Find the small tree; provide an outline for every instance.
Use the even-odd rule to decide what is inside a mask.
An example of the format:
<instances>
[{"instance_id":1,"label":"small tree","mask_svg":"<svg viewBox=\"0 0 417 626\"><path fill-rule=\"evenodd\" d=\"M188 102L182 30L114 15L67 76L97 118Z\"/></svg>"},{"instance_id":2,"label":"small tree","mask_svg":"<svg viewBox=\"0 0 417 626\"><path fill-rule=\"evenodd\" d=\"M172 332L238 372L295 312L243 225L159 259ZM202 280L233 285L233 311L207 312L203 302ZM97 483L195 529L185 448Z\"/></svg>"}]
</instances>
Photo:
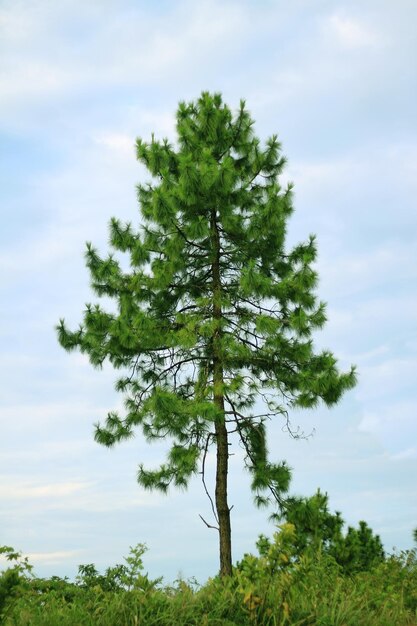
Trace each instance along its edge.
<instances>
[{"instance_id":1,"label":"small tree","mask_svg":"<svg viewBox=\"0 0 417 626\"><path fill-rule=\"evenodd\" d=\"M355 383L355 372L339 373L334 356L328 351L314 352L311 334L325 323L325 305L317 302L314 292L318 277L312 266L317 255L314 237L287 252L285 248L286 223L293 210L291 186L283 190L278 180L285 163L276 135L270 138L263 148L253 132L253 123L242 101L235 117L218 94L203 93L197 102L180 103L177 114L178 146L152 138L150 144L137 139L137 156L153 177L153 183L137 186L143 224L138 230L113 218L110 224L110 244L115 251L129 253L132 270L126 274L112 255L102 259L91 244L87 244L86 258L95 294L113 297L119 306L116 314L106 312L97 304L87 304L82 325L72 333L61 319L58 329L59 342L67 350L80 349L97 368L107 359L125 374L118 379L115 388L125 394L126 416L110 412L104 425L97 425L95 439L108 447L132 436L135 427L140 426L147 440L169 439L172 444L166 462L153 471L139 466L138 481L145 488L166 492L170 484L186 488L191 476L203 469L207 450L214 444L217 457L214 512L219 530L221 575L231 574L231 528L227 486L229 448L233 434L245 450L245 464L252 477L252 487L257 505L267 505L271 498L279 501L289 484L290 472L285 462L273 463L268 460L264 421L275 416L288 420L288 407L312 408L321 400L330 407Z\"/></svg>"},{"instance_id":2,"label":"small tree","mask_svg":"<svg viewBox=\"0 0 417 626\"><path fill-rule=\"evenodd\" d=\"M368 570L376 566L384 560L385 554L381 540L379 536L374 534L372 530L365 521L360 521L358 529L349 526L345 536L338 539L332 547L331 553L342 567L346 573L350 573Z\"/></svg>"},{"instance_id":3,"label":"small tree","mask_svg":"<svg viewBox=\"0 0 417 626\"><path fill-rule=\"evenodd\" d=\"M331 555L343 569L345 573L369 570L383 561L385 557L383 546L379 535L375 535L365 521L360 521L357 529L349 526L346 533L342 532L344 522L340 512L330 513L328 505L328 495L319 490L312 496L307 498L297 497L287 498L284 506L282 515L287 523L292 524L296 530L294 537L294 547L298 556L309 551L314 555L320 551Z\"/></svg>"},{"instance_id":4,"label":"small tree","mask_svg":"<svg viewBox=\"0 0 417 626\"><path fill-rule=\"evenodd\" d=\"M326 551L342 536L341 532L344 522L339 511L334 514L330 513L328 506L328 497L327 493L322 493L319 488L313 496L307 498L299 497L291 497L287 499L283 508L282 515L287 523L293 524L296 530L295 544L298 554L311 550L314 553L322 549Z\"/></svg>"}]
</instances>

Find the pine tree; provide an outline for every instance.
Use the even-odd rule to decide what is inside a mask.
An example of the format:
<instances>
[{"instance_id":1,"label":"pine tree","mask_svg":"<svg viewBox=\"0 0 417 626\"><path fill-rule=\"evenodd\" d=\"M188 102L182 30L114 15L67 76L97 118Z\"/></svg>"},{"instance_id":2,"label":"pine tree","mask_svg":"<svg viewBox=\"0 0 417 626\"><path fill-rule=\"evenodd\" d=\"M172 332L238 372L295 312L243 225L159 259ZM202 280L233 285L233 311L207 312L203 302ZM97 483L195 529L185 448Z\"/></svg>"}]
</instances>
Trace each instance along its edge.
<instances>
[{"instance_id":1,"label":"pine tree","mask_svg":"<svg viewBox=\"0 0 417 626\"><path fill-rule=\"evenodd\" d=\"M340 536L334 540L328 551L332 555L342 568L345 573L349 574L360 571L366 571L371 569L384 561L385 555L383 545L379 536L375 534L365 521L360 521L357 529L353 527L349 526L345 536Z\"/></svg>"},{"instance_id":2,"label":"pine tree","mask_svg":"<svg viewBox=\"0 0 417 626\"><path fill-rule=\"evenodd\" d=\"M317 256L314 236L287 252L285 248L286 223L292 212L292 186L282 188L279 178L285 163L277 137L273 135L263 146L253 132L253 123L243 100L234 116L219 94L203 93L196 102L180 103L177 114L177 146L165 140L137 141L137 157L152 175L152 182L137 187L142 220L138 230L113 218L110 224L110 244L114 251L130 255L131 273L124 272L113 254L103 259L92 245L87 243L86 258L93 290L99 296L110 296L118 304L118 314L106 312L99 304L87 304L79 330L69 331L61 319L57 329L60 344L67 350L78 349L88 354L91 363L99 368L107 358L122 373L115 388L125 394L126 415L110 412L104 425L96 425L95 441L108 446L132 436L138 425L148 441L167 438L171 445L166 462L155 471L139 465L138 482L145 488L166 492L169 486L186 487L191 477L203 470L207 451L213 445L217 454L214 510L219 532L221 576L232 572L230 511L227 486L229 447L236 439L243 447L256 503L265 506L272 500L280 502L289 485L290 471L285 462L271 463L267 452L265 422L270 418L288 419L289 407L312 408L320 401L331 407L355 382L354 369L342 374L331 351L314 352L311 334L325 323L325 307L314 294L318 276L312 266Z\"/></svg>"},{"instance_id":3,"label":"pine tree","mask_svg":"<svg viewBox=\"0 0 417 626\"><path fill-rule=\"evenodd\" d=\"M286 499L285 504L283 508L282 515L286 522L293 524L296 530L295 541L295 547L298 554L301 554L309 550L316 554L320 549L326 551L337 541L343 537L341 532L344 522L339 511L334 514L330 513L328 505L328 497L327 493L322 493L319 488L316 493L310 497L290 497Z\"/></svg>"},{"instance_id":4,"label":"pine tree","mask_svg":"<svg viewBox=\"0 0 417 626\"><path fill-rule=\"evenodd\" d=\"M331 555L340 566L345 573L350 574L354 572L370 570L384 560L385 555L382 543L379 535L375 535L365 521L360 521L358 529L349 526L345 535L342 530L345 523L340 512L331 513L329 510L327 493L322 493L319 488L312 497L291 497L287 498L282 508L282 517L295 527L294 544L295 553L299 556L309 552L314 556L321 552Z\"/></svg>"}]
</instances>

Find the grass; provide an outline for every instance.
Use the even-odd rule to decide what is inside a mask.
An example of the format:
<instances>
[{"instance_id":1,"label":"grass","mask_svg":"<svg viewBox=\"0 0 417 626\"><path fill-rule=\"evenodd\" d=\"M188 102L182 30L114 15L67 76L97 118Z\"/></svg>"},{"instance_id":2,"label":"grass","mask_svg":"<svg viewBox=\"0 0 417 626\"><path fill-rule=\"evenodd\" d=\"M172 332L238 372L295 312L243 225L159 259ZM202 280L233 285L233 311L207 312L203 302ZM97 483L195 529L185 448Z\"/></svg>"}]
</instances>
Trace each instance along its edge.
<instances>
[{"instance_id":1,"label":"grass","mask_svg":"<svg viewBox=\"0 0 417 626\"><path fill-rule=\"evenodd\" d=\"M226 579L212 578L203 586L180 580L172 586L163 586L162 579L151 580L143 570L142 558L146 547L141 544L132 549L124 564L109 568L101 575L93 565L80 566L75 582L56 577L41 579L34 576L30 564L8 546L0 549L10 561L10 567L0 574L0 625L5 626L140 626L256 626L417 626L417 560L415 551L408 551L387 557L383 562L369 570L346 575L332 557L318 551L295 557L291 545L293 527L287 523L274 536L274 540L260 556L246 555L236 566L232 577Z\"/></svg>"}]
</instances>

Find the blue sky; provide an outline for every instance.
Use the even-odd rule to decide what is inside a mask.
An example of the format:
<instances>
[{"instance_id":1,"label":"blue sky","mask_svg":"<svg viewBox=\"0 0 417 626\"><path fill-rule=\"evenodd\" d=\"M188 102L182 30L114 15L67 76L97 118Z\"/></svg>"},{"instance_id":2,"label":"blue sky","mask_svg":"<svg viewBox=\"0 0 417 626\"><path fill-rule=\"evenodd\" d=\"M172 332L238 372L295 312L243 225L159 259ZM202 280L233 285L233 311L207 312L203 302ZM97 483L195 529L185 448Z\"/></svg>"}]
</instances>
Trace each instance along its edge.
<instances>
[{"instance_id":1,"label":"blue sky","mask_svg":"<svg viewBox=\"0 0 417 626\"><path fill-rule=\"evenodd\" d=\"M172 491L167 497L143 492L134 479L139 461L154 465L164 457L164 446L149 446L140 437L109 451L93 442L93 424L122 403L112 386L115 376L110 367L96 372L82 355L65 353L57 344L54 326L63 315L70 326L77 326L85 303L93 299L83 258L85 241L90 240L104 253L107 249L107 226L110 216L138 222L135 184L146 179L146 172L134 161L134 138L174 137L174 116L178 101L196 99L202 90L220 91L232 109L245 97L261 139L277 132L289 163L284 177L295 182L295 212L288 231L289 246L316 232L319 250L320 298L328 303L329 323L317 337L317 345L332 349L344 367L357 363L360 383L337 407L292 414L293 422L314 435L306 441L293 441L282 432L279 420L268 427L271 459L286 459L293 468L293 492L310 496L319 486L350 525L364 519L379 533L387 549L412 547L412 529L417 526L417 282L416 257L417 135L416 114L417 4L412 0L235 1L225 0L154 2L119 0L0 0L0 332L1 338L0 371L0 541L27 553L40 575L75 575L77 564L95 562L100 568L119 562L133 544L144 541L150 546L145 562L150 572L172 580L178 573L203 580L217 571L217 535L204 526L197 515L209 516L210 507L197 478L186 493ZM259 532L273 532L264 512L255 511L239 454L231 458L230 489L234 560L253 548Z\"/></svg>"}]
</instances>

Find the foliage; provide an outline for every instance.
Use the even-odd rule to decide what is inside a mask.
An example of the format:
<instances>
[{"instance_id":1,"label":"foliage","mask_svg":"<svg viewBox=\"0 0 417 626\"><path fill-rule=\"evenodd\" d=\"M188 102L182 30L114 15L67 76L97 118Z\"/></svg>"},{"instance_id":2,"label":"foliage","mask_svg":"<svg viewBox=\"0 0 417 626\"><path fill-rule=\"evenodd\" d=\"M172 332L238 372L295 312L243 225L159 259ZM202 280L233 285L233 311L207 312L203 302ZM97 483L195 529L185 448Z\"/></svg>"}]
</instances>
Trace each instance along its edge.
<instances>
[{"instance_id":1,"label":"foliage","mask_svg":"<svg viewBox=\"0 0 417 626\"><path fill-rule=\"evenodd\" d=\"M380 539L378 535L374 535L366 522L360 520L358 529L349 526L345 536L341 535L337 537L329 549L329 553L333 555L336 560L343 568L346 573L362 571L370 569L383 562L384 558L384 550Z\"/></svg>"},{"instance_id":2,"label":"foliage","mask_svg":"<svg viewBox=\"0 0 417 626\"><path fill-rule=\"evenodd\" d=\"M346 533L342 532L344 522L340 512L330 513L328 505L328 496L318 491L311 497L307 498L295 497L287 498L281 517L295 526L297 530L294 540L294 546L298 555L308 552L314 554L321 551L332 556L347 574L370 569L384 560L384 550L379 536L374 534L365 521L360 521L358 530L349 526Z\"/></svg>"},{"instance_id":3,"label":"foliage","mask_svg":"<svg viewBox=\"0 0 417 626\"><path fill-rule=\"evenodd\" d=\"M18 596L25 584L31 576L33 567L30 564L27 557L22 557L22 553L14 550L11 546L0 546L0 554L13 565L0 574L0 618L9 600Z\"/></svg>"},{"instance_id":4,"label":"foliage","mask_svg":"<svg viewBox=\"0 0 417 626\"><path fill-rule=\"evenodd\" d=\"M292 523L281 524L270 540L261 536L257 543L258 555L246 554L233 570L233 576L224 578L217 576L201 587L192 582L178 580L170 587L161 587L160 580L152 582L143 570L144 545L140 544L129 553L132 563L130 587L123 582L120 566L107 569L105 575L100 575L93 564L81 567L75 583L55 576L47 580L28 576L24 563L16 589L6 600L0 619L1 626L74 626L115 626L138 626L143 623L149 626L231 626L262 625L277 626L411 626L417 624L417 563L416 550L390 556L370 570L346 574L333 557L320 549L314 554L310 546L303 554L298 552L296 537L298 531ZM1 573L1 580L13 567Z\"/></svg>"},{"instance_id":5,"label":"foliage","mask_svg":"<svg viewBox=\"0 0 417 626\"><path fill-rule=\"evenodd\" d=\"M128 556L124 558L126 564L116 565L107 569L103 575L100 575L94 564L80 565L78 569L78 574L76 578L76 583L80 586L86 588L100 588L103 592L122 590L134 590L148 591L157 587L161 583L162 577L151 581L146 574L143 573L143 556L147 549L145 544L140 543L131 548Z\"/></svg>"},{"instance_id":6,"label":"foliage","mask_svg":"<svg viewBox=\"0 0 417 626\"><path fill-rule=\"evenodd\" d=\"M335 538L340 536L341 530L344 523L339 513L331 514L328 507L328 496L319 490L312 497L291 497L287 498L282 512L274 517L284 517L286 521L294 525L297 529L295 540L297 552L301 553L305 551L309 548L316 552L320 547L326 549L334 542Z\"/></svg>"},{"instance_id":7,"label":"foliage","mask_svg":"<svg viewBox=\"0 0 417 626\"><path fill-rule=\"evenodd\" d=\"M59 341L67 351L78 349L89 356L92 365L100 368L106 359L122 372L115 385L125 396L126 415L110 412L104 425L97 425L95 439L108 447L131 437L139 426L148 441L167 439L171 445L166 462L154 470L139 465L138 482L145 488L166 492L171 484L183 488L203 468L208 447L215 445L217 456L214 515L220 531L221 573L231 574L230 513L227 498L227 476L230 439L234 437L245 451L245 465L251 475L255 502L260 506L281 500L290 482L290 471L286 463L269 461L264 421L279 417L288 425L288 410L294 407L312 408L320 401L331 407L355 384L355 371L341 373L331 351L315 352L311 335L326 323L325 305L316 299L315 236L287 251L285 245L286 227L293 210L291 184L283 188L280 178L285 162L277 136L270 137L263 147L253 131L253 122L243 100L235 116L218 94L203 93L196 102L180 103L177 114L177 146L152 138L150 143L137 139L137 156L153 178L151 183L137 186L142 225L139 230L114 218L110 222L110 244L114 252L104 259L91 244L87 244L86 259L95 295L112 297L117 305L117 313L106 312L99 304L87 304L79 330L70 331L62 318L57 328ZM128 254L131 272L125 272L114 253Z\"/></svg>"}]
</instances>

